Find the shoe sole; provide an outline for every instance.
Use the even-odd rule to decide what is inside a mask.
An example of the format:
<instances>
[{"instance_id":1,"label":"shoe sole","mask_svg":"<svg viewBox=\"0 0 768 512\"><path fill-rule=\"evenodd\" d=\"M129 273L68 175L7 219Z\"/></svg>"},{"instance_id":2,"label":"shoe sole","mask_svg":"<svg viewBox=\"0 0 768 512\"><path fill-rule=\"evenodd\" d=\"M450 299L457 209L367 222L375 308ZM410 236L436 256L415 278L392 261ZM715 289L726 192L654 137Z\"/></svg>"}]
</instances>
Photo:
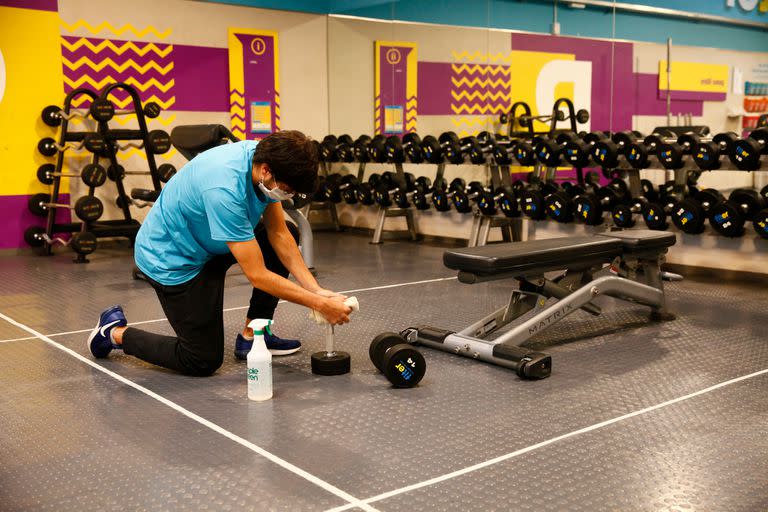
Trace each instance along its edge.
<instances>
[{"instance_id":1,"label":"shoe sole","mask_svg":"<svg viewBox=\"0 0 768 512\"><path fill-rule=\"evenodd\" d=\"M298 348L290 349L279 350L277 349L269 349L269 350L272 355L279 356L283 356L292 354L297 352L302 348L300 347L296 347Z\"/></svg>"}]
</instances>

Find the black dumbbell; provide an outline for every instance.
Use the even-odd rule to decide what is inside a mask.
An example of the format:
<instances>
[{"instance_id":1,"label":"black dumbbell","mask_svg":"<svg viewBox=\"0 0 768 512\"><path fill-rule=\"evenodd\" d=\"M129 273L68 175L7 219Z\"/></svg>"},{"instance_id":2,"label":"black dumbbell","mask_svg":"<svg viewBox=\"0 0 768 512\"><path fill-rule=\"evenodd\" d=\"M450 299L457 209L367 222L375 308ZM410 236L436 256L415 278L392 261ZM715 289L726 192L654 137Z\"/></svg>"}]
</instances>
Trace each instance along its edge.
<instances>
[{"instance_id":1,"label":"black dumbbell","mask_svg":"<svg viewBox=\"0 0 768 512\"><path fill-rule=\"evenodd\" d=\"M49 105L42 110L41 117L42 121L47 125L51 127L59 127L64 119L68 120L75 117L85 118L87 116L77 111L71 111L67 115L60 107L53 105Z\"/></svg>"},{"instance_id":2,"label":"black dumbbell","mask_svg":"<svg viewBox=\"0 0 768 512\"><path fill-rule=\"evenodd\" d=\"M681 194L675 192L676 185L674 181L668 181L659 187L658 199L654 201L645 201L642 207L641 212L643 220L647 227L652 230L666 230L668 227L668 216L671 215L676 204L682 199Z\"/></svg>"},{"instance_id":3,"label":"black dumbbell","mask_svg":"<svg viewBox=\"0 0 768 512\"><path fill-rule=\"evenodd\" d=\"M602 223L603 219L603 214L605 210L611 211L618 204L629 200L628 188L625 182L619 179L614 179L607 185L598 189L593 192L585 192L574 199L576 219L588 225L598 225Z\"/></svg>"},{"instance_id":4,"label":"black dumbbell","mask_svg":"<svg viewBox=\"0 0 768 512\"><path fill-rule=\"evenodd\" d=\"M514 139L498 140L492 152L493 159L496 164L502 166L508 166L513 164L514 158L514 151L518 140Z\"/></svg>"},{"instance_id":5,"label":"black dumbbell","mask_svg":"<svg viewBox=\"0 0 768 512\"><path fill-rule=\"evenodd\" d=\"M754 229L759 236L763 238L768 239L768 209L763 209L755 215L753 221L753 225Z\"/></svg>"},{"instance_id":6,"label":"black dumbbell","mask_svg":"<svg viewBox=\"0 0 768 512\"><path fill-rule=\"evenodd\" d=\"M441 189L435 188L431 196L432 203L437 211L445 212L450 210L452 196L457 192L461 192L466 188L466 184L464 180L460 178L455 178L450 183L447 189Z\"/></svg>"},{"instance_id":7,"label":"black dumbbell","mask_svg":"<svg viewBox=\"0 0 768 512\"><path fill-rule=\"evenodd\" d=\"M319 187L322 192L323 200L335 203L339 203L343 200L349 204L354 204L356 201L354 191L359 185L356 176L349 174L343 176L337 173L335 173L327 176L325 180L321 183Z\"/></svg>"},{"instance_id":8,"label":"black dumbbell","mask_svg":"<svg viewBox=\"0 0 768 512\"><path fill-rule=\"evenodd\" d=\"M458 165L463 164L470 153L481 154L482 150L476 137L471 136L459 139L454 132L444 132L439 139L440 144L445 144L444 154L446 158L450 163Z\"/></svg>"},{"instance_id":9,"label":"black dumbbell","mask_svg":"<svg viewBox=\"0 0 768 512\"><path fill-rule=\"evenodd\" d=\"M554 182L545 182L543 183L538 182L526 187L518 193L520 200L520 208L523 214L533 220L541 220L545 219L547 215L545 202L547 197L558 190L559 186Z\"/></svg>"},{"instance_id":10,"label":"black dumbbell","mask_svg":"<svg viewBox=\"0 0 768 512\"><path fill-rule=\"evenodd\" d=\"M535 145L541 141L541 137L535 137L531 142L524 140L518 141L515 145L513 154L519 165L524 166L533 166L536 162Z\"/></svg>"},{"instance_id":11,"label":"black dumbbell","mask_svg":"<svg viewBox=\"0 0 768 512\"><path fill-rule=\"evenodd\" d=\"M386 139L385 143L387 160L393 163L404 163L407 159L413 163L421 163L424 159L424 155L421 146L421 138L415 133L408 133L403 136L402 140L396 136L391 136Z\"/></svg>"},{"instance_id":12,"label":"black dumbbell","mask_svg":"<svg viewBox=\"0 0 768 512\"><path fill-rule=\"evenodd\" d=\"M106 170L100 164L87 164L79 174L59 172L56 172L56 166L50 163L41 165L37 171L37 179L42 183L48 185L53 184L56 177L81 178L84 184L89 187L99 187L105 183L107 178Z\"/></svg>"},{"instance_id":13,"label":"black dumbbell","mask_svg":"<svg viewBox=\"0 0 768 512\"><path fill-rule=\"evenodd\" d=\"M727 201L721 201L710 208L709 215L709 221L711 226L719 233L727 237L738 237L744 235L744 225L746 221L753 221L761 210L766 209L766 200L755 189L735 189L729 196Z\"/></svg>"},{"instance_id":14,"label":"black dumbbell","mask_svg":"<svg viewBox=\"0 0 768 512\"><path fill-rule=\"evenodd\" d=\"M534 147L534 153L538 161L543 165L550 168L560 166L562 159L562 152L564 144L575 138L575 134L568 132L563 132L554 138L542 137Z\"/></svg>"},{"instance_id":15,"label":"black dumbbell","mask_svg":"<svg viewBox=\"0 0 768 512\"><path fill-rule=\"evenodd\" d=\"M421 146L426 162L434 164L438 164L443 163L445 159L444 154L443 147L435 136L427 135L422 141Z\"/></svg>"},{"instance_id":16,"label":"black dumbbell","mask_svg":"<svg viewBox=\"0 0 768 512\"><path fill-rule=\"evenodd\" d=\"M418 210L428 210L432 201L432 197L436 191L445 191L448 187L447 182L441 178L436 180L433 185L427 177L421 177L416 180L417 185L416 190L412 193L411 200L414 206Z\"/></svg>"},{"instance_id":17,"label":"black dumbbell","mask_svg":"<svg viewBox=\"0 0 768 512\"><path fill-rule=\"evenodd\" d=\"M694 147L692 152L693 160L700 169L705 170L718 170L721 166L721 157L731 153L734 142L738 139L738 135L732 132L727 132L714 135L713 140L704 141L700 140Z\"/></svg>"},{"instance_id":18,"label":"black dumbbell","mask_svg":"<svg viewBox=\"0 0 768 512\"><path fill-rule=\"evenodd\" d=\"M370 136L364 135L360 135L358 139L354 141L352 148L353 153L355 160L362 163L366 163L371 161L368 149L369 145L372 140Z\"/></svg>"},{"instance_id":19,"label":"black dumbbell","mask_svg":"<svg viewBox=\"0 0 768 512\"><path fill-rule=\"evenodd\" d=\"M630 166L636 169L644 169L650 167L653 158L655 158L659 147L667 141L671 142L676 139L665 139L659 133L655 133L646 136L644 140L631 143L625 152L625 159L629 162Z\"/></svg>"},{"instance_id":20,"label":"black dumbbell","mask_svg":"<svg viewBox=\"0 0 768 512\"><path fill-rule=\"evenodd\" d=\"M365 183L360 183L354 191L354 194L357 202L367 206L375 204L374 195L374 191L381 181L381 174L373 173Z\"/></svg>"},{"instance_id":21,"label":"black dumbbell","mask_svg":"<svg viewBox=\"0 0 768 512\"><path fill-rule=\"evenodd\" d=\"M591 144L581 137L578 137L566 142L561 151L562 158L569 164L576 168L583 168L589 165L593 143Z\"/></svg>"},{"instance_id":22,"label":"black dumbbell","mask_svg":"<svg viewBox=\"0 0 768 512\"><path fill-rule=\"evenodd\" d=\"M520 212L519 205L513 189L509 186L502 186L497 188L493 192L486 190L480 194L477 201L478 209L483 215L490 216L495 215L499 208L506 217L520 217Z\"/></svg>"},{"instance_id":23,"label":"black dumbbell","mask_svg":"<svg viewBox=\"0 0 768 512\"><path fill-rule=\"evenodd\" d=\"M74 205L59 203L52 203L50 194L43 193L39 193L31 196L28 201L28 208L31 213L38 216L47 216L50 208L62 208L73 209L77 217L86 222L92 222L97 220L102 216L104 209L102 201L98 198L94 196L84 196L77 199Z\"/></svg>"},{"instance_id":24,"label":"black dumbbell","mask_svg":"<svg viewBox=\"0 0 768 512\"><path fill-rule=\"evenodd\" d=\"M757 170L761 168L761 157L768 154L768 128L759 128L751 132L749 137L737 139L732 146L732 150L729 156L732 162L738 169L752 171Z\"/></svg>"},{"instance_id":25,"label":"black dumbbell","mask_svg":"<svg viewBox=\"0 0 768 512\"><path fill-rule=\"evenodd\" d=\"M460 213L470 213L473 211L472 202L477 202L481 194L490 191L477 181L471 181L464 190L456 191L451 198L454 208Z\"/></svg>"},{"instance_id":26,"label":"black dumbbell","mask_svg":"<svg viewBox=\"0 0 768 512\"><path fill-rule=\"evenodd\" d=\"M353 139L348 135L341 135L338 138L332 135L326 135L320 145L320 156L323 161L330 162L350 162L354 161L353 147L354 143Z\"/></svg>"},{"instance_id":27,"label":"black dumbbell","mask_svg":"<svg viewBox=\"0 0 768 512\"><path fill-rule=\"evenodd\" d=\"M124 167L120 165L116 166L110 165L107 169L106 173L108 178L113 181L121 180L125 178L126 175L150 175L150 172L144 171L126 171ZM157 167L158 178L161 182L166 183L176 174L176 169L172 164L164 163Z\"/></svg>"},{"instance_id":28,"label":"black dumbbell","mask_svg":"<svg viewBox=\"0 0 768 512\"><path fill-rule=\"evenodd\" d=\"M674 205L671 211L671 217L673 222L676 227L685 233L690 234L699 234L703 232L705 228L705 222L708 217L711 207L724 201L724 198L720 192L714 189L711 188L698 191L690 196L683 198Z\"/></svg>"},{"instance_id":29,"label":"black dumbbell","mask_svg":"<svg viewBox=\"0 0 768 512\"><path fill-rule=\"evenodd\" d=\"M595 143L592 149L592 156L594 161L604 169L613 169L619 166L619 159L620 155L624 155L626 151L632 144L637 142L642 136L639 132L633 131L624 131L614 133L610 138L606 137L602 138Z\"/></svg>"},{"instance_id":30,"label":"black dumbbell","mask_svg":"<svg viewBox=\"0 0 768 512\"><path fill-rule=\"evenodd\" d=\"M390 332L385 332L374 338L369 347L369 356L375 367L397 388L408 388L416 386L422 379L426 370L425 361L421 353L405 341L403 337L396 333Z\"/></svg>"},{"instance_id":31,"label":"black dumbbell","mask_svg":"<svg viewBox=\"0 0 768 512\"><path fill-rule=\"evenodd\" d=\"M390 172L385 172L382 176L381 180L374 190L374 199L377 204L385 209L394 205L401 208L406 208L410 205L408 193L415 189L415 176L411 173L404 173L404 184L399 183L394 174Z\"/></svg>"},{"instance_id":32,"label":"black dumbbell","mask_svg":"<svg viewBox=\"0 0 768 512\"><path fill-rule=\"evenodd\" d=\"M46 244L52 245L55 243L61 243L72 248L74 252L84 255L90 254L95 251L97 244L97 239L96 235L90 232L86 231L77 232L72 234L68 242L65 242L59 238L52 239L48 237L44 228L37 226L33 226L26 229L24 233L24 239L26 243L32 247L40 247Z\"/></svg>"},{"instance_id":33,"label":"black dumbbell","mask_svg":"<svg viewBox=\"0 0 768 512\"><path fill-rule=\"evenodd\" d=\"M573 220L576 207L574 199L587 192L583 187L566 182L562 184L560 189L553 192L545 198L545 209L547 216L556 221L562 223L568 223Z\"/></svg>"},{"instance_id":34,"label":"black dumbbell","mask_svg":"<svg viewBox=\"0 0 768 512\"><path fill-rule=\"evenodd\" d=\"M657 157L659 161L665 169L680 169L685 165L684 158L687 155L691 155L696 145L701 139L695 134L691 133L687 133L679 136L676 141L670 140L661 143L657 148Z\"/></svg>"},{"instance_id":35,"label":"black dumbbell","mask_svg":"<svg viewBox=\"0 0 768 512\"><path fill-rule=\"evenodd\" d=\"M368 152L371 162L384 163L387 161L386 142L386 137L380 134L373 137L368 144Z\"/></svg>"},{"instance_id":36,"label":"black dumbbell","mask_svg":"<svg viewBox=\"0 0 768 512\"><path fill-rule=\"evenodd\" d=\"M496 150L499 143L503 143L508 141L508 137L501 135L495 135L489 132L485 131L478 134L477 139L477 145L473 145L468 152L469 162L475 165L481 165L487 162L488 158L495 155Z\"/></svg>"}]
</instances>

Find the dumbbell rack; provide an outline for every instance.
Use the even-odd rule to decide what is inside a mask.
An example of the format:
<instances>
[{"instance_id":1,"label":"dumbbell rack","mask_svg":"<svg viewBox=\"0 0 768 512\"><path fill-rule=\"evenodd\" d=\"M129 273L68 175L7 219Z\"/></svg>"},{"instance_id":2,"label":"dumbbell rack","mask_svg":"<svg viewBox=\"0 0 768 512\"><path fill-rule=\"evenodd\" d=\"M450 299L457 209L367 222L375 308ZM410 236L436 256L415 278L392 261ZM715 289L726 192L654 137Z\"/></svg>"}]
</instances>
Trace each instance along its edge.
<instances>
[{"instance_id":1,"label":"dumbbell rack","mask_svg":"<svg viewBox=\"0 0 768 512\"><path fill-rule=\"evenodd\" d=\"M53 244L61 239L54 238L56 233L73 233L73 239L69 242L82 240L86 243L82 248L76 250L77 256L74 261L79 264L88 262L86 255L95 250L95 237L125 236L123 221L75 222L57 224L55 221L57 208L49 208L45 231L42 243L43 248L42 255L52 255ZM82 95L90 97L92 101L99 97L95 92L86 88L79 88L70 92L65 98L62 111L66 115L62 116L58 144L63 147L68 142L83 140L85 133L81 132L70 132L69 127L69 118L73 116L71 104L74 99ZM52 203L59 203L61 180L61 172L63 168L65 153L60 151L55 165L54 178L50 197ZM98 165L100 155L94 154L92 160L93 164ZM95 192L95 187L91 186L87 195L93 197ZM91 234L94 238L88 238L86 234ZM79 246L79 243L72 247Z\"/></svg>"},{"instance_id":2,"label":"dumbbell rack","mask_svg":"<svg viewBox=\"0 0 768 512\"><path fill-rule=\"evenodd\" d=\"M523 219L520 217L510 217L495 215L485 215L476 209L474 213L473 222L468 241L468 247L487 245L490 235L491 228L500 228L503 242L522 241L522 235ZM499 187L506 186L511 186L511 171L510 166L500 166L495 164L486 164L490 173L490 177L491 189L495 190Z\"/></svg>"},{"instance_id":3,"label":"dumbbell rack","mask_svg":"<svg viewBox=\"0 0 768 512\"><path fill-rule=\"evenodd\" d=\"M150 138L145 115L142 106L140 96L134 87L125 83L116 83L108 86L102 91L99 100L103 106L112 105L108 98L113 91L122 90L130 95L139 127L139 130L121 129L110 129L109 120L113 116L109 115L105 119L98 121L99 131L107 142L108 148L106 154L111 168L115 170L110 179L114 179L118 193L117 205L122 211L126 222L135 223L137 232L140 225L131 218L130 205L132 200L126 192L123 182L124 178L118 171L120 167L117 161L117 153L120 148L119 141L140 141L140 146L145 152L154 191L161 191L161 182L154 154L150 149ZM94 118L99 117L99 112L94 112ZM98 110L98 104L91 109ZM132 238L136 238L134 233Z\"/></svg>"}]
</instances>

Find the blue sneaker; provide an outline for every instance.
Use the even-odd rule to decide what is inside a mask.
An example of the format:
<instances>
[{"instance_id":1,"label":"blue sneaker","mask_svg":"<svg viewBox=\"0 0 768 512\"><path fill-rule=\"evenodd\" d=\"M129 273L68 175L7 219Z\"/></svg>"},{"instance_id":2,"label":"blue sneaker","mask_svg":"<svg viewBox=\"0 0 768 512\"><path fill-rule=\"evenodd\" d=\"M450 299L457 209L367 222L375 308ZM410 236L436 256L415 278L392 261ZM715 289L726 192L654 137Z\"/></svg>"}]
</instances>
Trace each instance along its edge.
<instances>
[{"instance_id":1,"label":"blue sneaker","mask_svg":"<svg viewBox=\"0 0 768 512\"><path fill-rule=\"evenodd\" d=\"M287 355L297 352L301 347L301 343L297 340L279 338L271 332L271 330L267 327L264 337L266 346L271 353L276 356ZM238 334L236 339L234 352L236 359L245 360L252 347L253 340L248 340L241 335L243 334Z\"/></svg>"},{"instance_id":2,"label":"blue sneaker","mask_svg":"<svg viewBox=\"0 0 768 512\"><path fill-rule=\"evenodd\" d=\"M101 313L98 324L92 331L88 339L87 344L89 349L95 358L106 358L113 349L121 349L121 346L113 343L111 337L111 332L114 327L121 327L127 325L127 321L121 306L117 305L108 308Z\"/></svg>"}]
</instances>

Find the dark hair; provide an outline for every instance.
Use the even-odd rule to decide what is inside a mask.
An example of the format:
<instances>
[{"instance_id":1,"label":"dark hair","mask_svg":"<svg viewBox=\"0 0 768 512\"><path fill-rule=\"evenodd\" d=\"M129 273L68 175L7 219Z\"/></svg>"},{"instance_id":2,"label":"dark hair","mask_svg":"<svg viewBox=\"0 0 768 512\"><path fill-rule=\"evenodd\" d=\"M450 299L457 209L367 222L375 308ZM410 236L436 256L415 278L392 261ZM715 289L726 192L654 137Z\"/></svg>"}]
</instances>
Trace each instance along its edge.
<instances>
[{"instance_id":1,"label":"dark hair","mask_svg":"<svg viewBox=\"0 0 768 512\"><path fill-rule=\"evenodd\" d=\"M274 133L261 140L256 148L253 159L254 164L267 164L276 180L287 185L297 193L311 194L316 190L319 159L317 144L301 132L293 130L287 130Z\"/></svg>"}]
</instances>

